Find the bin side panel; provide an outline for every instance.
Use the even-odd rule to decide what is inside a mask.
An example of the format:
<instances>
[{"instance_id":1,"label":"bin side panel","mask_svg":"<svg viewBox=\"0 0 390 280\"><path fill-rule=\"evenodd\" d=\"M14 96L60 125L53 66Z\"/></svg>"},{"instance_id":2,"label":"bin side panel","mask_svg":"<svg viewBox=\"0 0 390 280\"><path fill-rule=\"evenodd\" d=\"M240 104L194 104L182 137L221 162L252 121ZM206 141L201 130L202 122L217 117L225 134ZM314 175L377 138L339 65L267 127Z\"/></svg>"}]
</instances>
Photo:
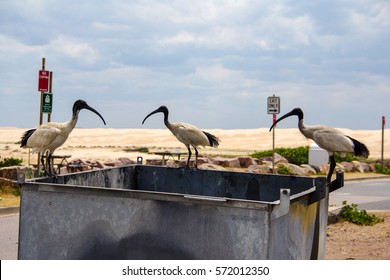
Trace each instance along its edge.
<instances>
[{"instance_id":1,"label":"bin side panel","mask_svg":"<svg viewBox=\"0 0 390 280\"><path fill-rule=\"evenodd\" d=\"M101 194L99 189L91 189L87 194L71 193L77 187L70 187L66 192L48 191L39 191L39 189L22 186L19 241L19 259L263 259L267 258L269 231L267 210L236 208L195 203L163 201L121 196L122 190L112 190L113 195Z\"/></svg>"},{"instance_id":2,"label":"bin side panel","mask_svg":"<svg viewBox=\"0 0 390 280\"><path fill-rule=\"evenodd\" d=\"M286 188L291 190L291 195L299 194L313 187L313 178L288 176L281 176L233 172L229 172L206 170L194 170L148 166L138 166L137 177L137 183L132 185L137 189L152 191L189 194L198 195L224 197L239 199L262 201L272 202L278 200L280 196L280 188Z\"/></svg>"},{"instance_id":3,"label":"bin side panel","mask_svg":"<svg viewBox=\"0 0 390 280\"><path fill-rule=\"evenodd\" d=\"M315 227L317 211L317 204L315 203L308 205L308 195L290 204L289 212L284 215L271 219L269 259L280 259L284 260L297 259L310 259L313 246L313 240L315 236Z\"/></svg>"},{"instance_id":4,"label":"bin side panel","mask_svg":"<svg viewBox=\"0 0 390 280\"><path fill-rule=\"evenodd\" d=\"M89 186L109 188L127 189L132 188L133 183L134 171L134 166L125 166L127 167L104 169L98 170L90 172L85 172L76 174L72 174L64 177L64 181L63 184L75 185L80 186Z\"/></svg>"}]
</instances>

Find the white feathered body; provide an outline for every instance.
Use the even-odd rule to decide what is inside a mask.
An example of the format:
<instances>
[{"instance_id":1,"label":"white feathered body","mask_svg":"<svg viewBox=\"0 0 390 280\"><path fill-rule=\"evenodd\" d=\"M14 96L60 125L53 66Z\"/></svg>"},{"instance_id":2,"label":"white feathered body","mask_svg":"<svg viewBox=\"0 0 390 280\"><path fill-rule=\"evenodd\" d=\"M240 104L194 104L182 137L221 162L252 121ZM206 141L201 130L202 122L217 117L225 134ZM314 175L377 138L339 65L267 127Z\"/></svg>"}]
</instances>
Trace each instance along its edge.
<instances>
[{"instance_id":1,"label":"white feathered body","mask_svg":"<svg viewBox=\"0 0 390 280\"><path fill-rule=\"evenodd\" d=\"M51 122L40 125L28 139L26 144L24 147L32 148L32 152L35 153L37 152L44 153L47 151L51 154L59 147L65 143L76 124L78 118L72 118L69 122L61 123Z\"/></svg>"},{"instance_id":2,"label":"white feathered body","mask_svg":"<svg viewBox=\"0 0 390 280\"><path fill-rule=\"evenodd\" d=\"M318 146L327 151L328 151L329 155L333 155L335 151L343 155L350 153L354 154L354 144L352 140L347 136L340 131L334 128L326 126L318 125L311 126L307 126L303 124L303 119L298 124L299 129L304 136L313 140Z\"/></svg>"},{"instance_id":3,"label":"white feathered body","mask_svg":"<svg viewBox=\"0 0 390 280\"><path fill-rule=\"evenodd\" d=\"M167 126L170 131L175 135L178 140L187 146L190 145L194 147L197 146L211 146L209 140L204 132L198 128L190 124L178 122L179 123L169 123Z\"/></svg>"}]
</instances>

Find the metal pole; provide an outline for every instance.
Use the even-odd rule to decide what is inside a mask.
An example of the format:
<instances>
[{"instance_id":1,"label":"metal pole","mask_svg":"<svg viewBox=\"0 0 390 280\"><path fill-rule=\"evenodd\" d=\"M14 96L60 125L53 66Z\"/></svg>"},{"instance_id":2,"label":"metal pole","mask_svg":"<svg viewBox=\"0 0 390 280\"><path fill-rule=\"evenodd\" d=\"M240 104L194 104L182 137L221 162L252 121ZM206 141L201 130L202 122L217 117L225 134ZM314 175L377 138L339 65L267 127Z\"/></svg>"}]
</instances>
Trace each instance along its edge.
<instances>
[{"instance_id":1,"label":"metal pole","mask_svg":"<svg viewBox=\"0 0 390 280\"><path fill-rule=\"evenodd\" d=\"M52 93L52 83L53 73L51 70L49 73L49 93L53 94ZM48 113L47 120L47 122L51 122L51 113Z\"/></svg>"},{"instance_id":2,"label":"metal pole","mask_svg":"<svg viewBox=\"0 0 390 280\"><path fill-rule=\"evenodd\" d=\"M40 126L43 122L42 104L43 98L43 92L41 92L40 95L40 111L39 124ZM38 153L37 166L38 178L40 174L40 157L41 157L40 153ZM42 57L42 70L45 70L45 57Z\"/></svg>"},{"instance_id":3,"label":"metal pole","mask_svg":"<svg viewBox=\"0 0 390 280\"><path fill-rule=\"evenodd\" d=\"M383 168L384 165L384 134L385 120L385 116L382 116L382 134L381 149L381 164Z\"/></svg>"},{"instance_id":4,"label":"metal pole","mask_svg":"<svg viewBox=\"0 0 390 280\"><path fill-rule=\"evenodd\" d=\"M274 126L273 131L273 136L272 147L273 151L272 162L272 173L275 174L275 161L274 156L275 158L275 132L276 126ZM273 124L275 124L276 120L276 114L273 114Z\"/></svg>"}]
</instances>

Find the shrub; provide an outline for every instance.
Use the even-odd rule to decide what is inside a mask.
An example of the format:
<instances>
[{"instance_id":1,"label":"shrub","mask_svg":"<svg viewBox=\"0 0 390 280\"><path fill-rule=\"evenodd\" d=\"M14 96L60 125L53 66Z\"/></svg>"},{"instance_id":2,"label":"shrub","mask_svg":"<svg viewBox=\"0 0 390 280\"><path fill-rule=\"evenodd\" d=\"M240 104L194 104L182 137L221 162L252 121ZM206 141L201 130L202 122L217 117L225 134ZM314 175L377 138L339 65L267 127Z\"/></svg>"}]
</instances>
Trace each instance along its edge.
<instances>
[{"instance_id":1,"label":"shrub","mask_svg":"<svg viewBox=\"0 0 390 280\"><path fill-rule=\"evenodd\" d=\"M343 206L340 212L340 217L350 222L360 225L371 226L384 221L384 219L378 217L372 214L367 213L366 210L361 210L361 211L357 209L357 204L355 204L347 205L347 201L343 201Z\"/></svg>"},{"instance_id":2,"label":"shrub","mask_svg":"<svg viewBox=\"0 0 390 280\"><path fill-rule=\"evenodd\" d=\"M348 154L344 156L340 156L339 154L335 153L334 155L336 162L341 162L346 161L344 162L349 162L357 160L359 160L359 158L351 154Z\"/></svg>"},{"instance_id":3,"label":"shrub","mask_svg":"<svg viewBox=\"0 0 390 280\"><path fill-rule=\"evenodd\" d=\"M380 164L376 164L374 165L375 169L375 172L383 174L390 175L390 168L388 167L383 166Z\"/></svg>"},{"instance_id":4,"label":"shrub","mask_svg":"<svg viewBox=\"0 0 390 280\"><path fill-rule=\"evenodd\" d=\"M275 153L277 153L287 159L290 163L298 165L305 164L309 163L308 162L309 152L310 147L308 146L300 146L302 147L294 148L277 148L275 149ZM349 162L359 159L356 156L349 154L343 157L336 153L335 154L335 158L336 162L340 162L344 161ZM252 157L257 158L265 157L273 155L272 150L265 150L267 151L256 152L251 155Z\"/></svg>"},{"instance_id":5,"label":"shrub","mask_svg":"<svg viewBox=\"0 0 390 280\"><path fill-rule=\"evenodd\" d=\"M0 160L0 167L19 166L22 164L23 160L21 159L14 158L10 157L11 158L5 158L2 160Z\"/></svg>"},{"instance_id":6,"label":"shrub","mask_svg":"<svg viewBox=\"0 0 390 280\"><path fill-rule=\"evenodd\" d=\"M290 148L277 148L275 149L275 153L277 153L286 158L289 162L290 163L298 165L305 164L309 163L308 162L309 146L304 146L306 147ZM253 153L251 156L255 158L259 158L273 155L272 150L268 150L266 151Z\"/></svg>"},{"instance_id":7,"label":"shrub","mask_svg":"<svg viewBox=\"0 0 390 280\"><path fill-rule=\"evenodd\" d=\"M278 174L287 175L288 175L292 172L290 170L287 166L280 164L277 165L278 169Z\"/></svg>"}]
</instances>

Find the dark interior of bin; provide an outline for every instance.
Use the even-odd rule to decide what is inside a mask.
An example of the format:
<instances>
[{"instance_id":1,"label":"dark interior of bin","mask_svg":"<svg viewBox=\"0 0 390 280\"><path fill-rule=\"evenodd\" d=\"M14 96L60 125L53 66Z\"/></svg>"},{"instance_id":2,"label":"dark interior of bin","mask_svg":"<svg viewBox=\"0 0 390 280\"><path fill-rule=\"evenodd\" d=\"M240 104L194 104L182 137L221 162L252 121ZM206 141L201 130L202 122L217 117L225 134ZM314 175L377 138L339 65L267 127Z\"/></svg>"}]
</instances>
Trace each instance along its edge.
<instances>
[{"instance_id":1,"label":"dark interior of bin","mask_svg":"<svg viewBox=\"0 0 390 280\"><path fill-rule=\"evenodd\" d=\"M195 195L219 197L272 202L280 199L280 188L286 188L291 190L291 195L299 194L313 187L315 183L315 178L261 174L256 174L240 172L205 170L198 170L141 165L131 165L128 166L76 173L50 178L42 178L34 181L39 182L84 186L110 188L129 189Z\"/></svg>"}]
</instances>

